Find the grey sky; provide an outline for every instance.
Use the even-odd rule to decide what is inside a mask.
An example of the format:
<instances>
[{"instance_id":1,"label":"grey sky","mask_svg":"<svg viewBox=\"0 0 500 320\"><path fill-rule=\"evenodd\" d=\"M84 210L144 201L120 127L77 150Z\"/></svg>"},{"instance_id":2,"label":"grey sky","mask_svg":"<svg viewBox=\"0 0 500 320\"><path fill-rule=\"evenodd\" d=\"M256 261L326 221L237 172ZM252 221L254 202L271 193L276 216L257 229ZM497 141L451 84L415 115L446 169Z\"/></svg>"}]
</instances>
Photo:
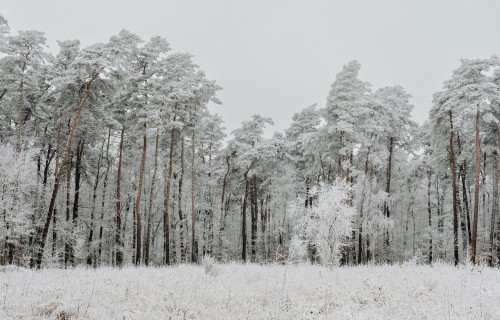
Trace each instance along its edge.
<instances>
[{"instance_id":1,"label":"grey sky","mask_svg":"<svg viewBox=\"0 0 500 320\"><path fill-rule=\"evenodd\" d=\"M361 77L372 84L374 89L383 86L401 84L413 95L414 119L421 124L427 116L433 93L441 89L443 82L459 64L459 58L482 58L500 53L500 0L416 0L316 1L254 0L250 1L210 0L155 1L151 0L89 0L81 1L59 0L1 0L0 9L6 16L13 31L33 29L45 32L52 50L57 50L56 40L80 39L84 45L106 40L124 28L146 39L155 35L165 36L174 51L189 51L208 77L216 80L224 89L219 96L225 105L210 108L222 115L229 133L256 112L275 120L275 130L283 131L289 125L293 113L315 102L323 106L335 75L348 61L356 59L362 64Z\"/></svg>"}]
</instances>

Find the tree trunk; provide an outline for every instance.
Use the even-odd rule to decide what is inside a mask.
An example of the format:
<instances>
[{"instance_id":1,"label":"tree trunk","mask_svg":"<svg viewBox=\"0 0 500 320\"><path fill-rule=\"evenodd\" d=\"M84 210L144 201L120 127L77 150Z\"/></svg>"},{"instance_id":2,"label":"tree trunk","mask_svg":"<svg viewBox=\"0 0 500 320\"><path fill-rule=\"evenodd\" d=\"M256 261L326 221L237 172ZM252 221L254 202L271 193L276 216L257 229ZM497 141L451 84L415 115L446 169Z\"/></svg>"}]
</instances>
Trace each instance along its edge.
<instances>
[{"instance_id":1,"label":"tree trunk","mask_svg":"<svg viewBox=\"0 0 500 320\"><path fill-rule=\"evenodd\" d=\"M85 140L80 140L77 146L76 154L75 173L75 188L73 206L72 210L73 212L72 214L73 232L76 232L77 227L77 223L79 208L80 182L81 178L81 168L83 152ZM74 266L74 255L75 235L73 234L71 239L70 252L69 260L70 264Z\"/></svg>"},{"instance_id":2,"label":"tree trunk","mask_svg":"<svg viewBox=\"0 0 500 320\"><path fill-rule=\"evenodd\" d=\"M494 151L494 176L495 176L493 184L493 196L492 213L491 217L490 236L490 251L489 264L491 268L493 266L494 248L495 243L494 242L495 229L496 217L498 214L498 186L500 178L500 175L498 163L499 159L498 158L498 148L500 148L500 131L497 133L498 137L498 141L497 150Z\"/></svg>"},{"instance_id":3,"label":"tree trunk","mask_svg":"<svg viewBox=\"0 0 500 320\"><path fill-rule=\"evenodd\" d=\"M100 153L98 157L96 174L92 190L92 201L90 213L90 222L88 227L89 229L88 244L88 248L87 265L91 266L95 264L95 253L93 247L93 242L95 214L96 207L97 191L100 179L101 179L101 174L102 162L104 153L104 149L105 141L103 141Z\"/></svg>"},{"instance_id":4,"label":"tree trunk","mask_svg":"<svg viewBox=\"0 0 500 320\"><path fill-rule=\"evenodd\" d=\"M169 208L170 202L171 182L173 170L173 160L175 140L175 128L171 128L171 136L169 156L169 166L167 178L167 183L166 188L165 199L164 203L165 203L164 228L164 253L165 251L164 263L169 266L170 262L170 243ZM173 120L175 123L176 116L174 116Z\"/></svg>"},{"instance_id":5,"label":"tree trunk","mask_svg":"<svg viewBox=\"0 0 500 320\"><path fill-rule=\"evenodd\" d=\"M265 234L266 236L267 210L267 204L264 199L268 200L267 199L267 194L266 196L261 198L260 201L260 212L261 230L261 234L260 239L261 243L260 247L261 249L261 256L262 258L267 259L266 241Z\"/></svg>"},{"instance_id":6,"label":"tree trunk","mask_svg":"<svg viewBox=\"0 0 500 320\"><path fill-rule=\"evenodd\" d=\"M146 132L148 124L144 123L144 128L145 132L143 136L143 148L139 176L137 196L135 205L136 221L136 246L135 265L139 265L141 261L141 250L142 242L141 244L142 231L141 216L140 205L142 194L143 182L144 178L145 164L147 148L147 136Z\"/></svg>"},{"instance_id":7,"label":"tree trunk","mask_svg":"<svg viewBox=\"0 0 500 320\"><path fill-rule=\"evenodd\" d=\"M462 184L462 195L465 209L466 217L465 221L466 225L467 233L467 240L469 251L470 251L470 247L472 243L471 223L470 220L470 210L468 198L467 194L466 179L466 165L465 160L463 160L460 166L460 173ZM461 148L461 142L460 137L458 131L457 133L457 139L459 150L459 154L460 156L462 151ZM468 252L469 255L471 253L469 252Z\"/></svg>"},{"instance_id":8,"label":"tree trunk","mask_svg":"<svg viewBox=\"0 0 500 320\"><path fill-rule=\"evenodd\" d=\"M307 177L305 182L306 186L305 203L305 208L312 208L312 197L310 193L309 178L310 177Z\"/></svg>"},{"instance_id":9,"label":"tree trunk","mask_svg":"<svg viewBox=\"0 0 500 320\"><path fill-rule=\"evenodd\" d=\"M246 211L248 195L250 186L250 182L248 178L248 174L249 172L252 168L255 163L255 160L253 160L247 170L246 170L244 174L245 188L244 196L242 206L242 260L246 262L247 254L247 237L246 216Z\"/></svg>"},{"instance_id":10,"label":"tree trunk","mask_svg":"<svg viewBox=\"0 0 500 320\"><path fill-rule=\"evenodd\" d=\"M251 205L251 257L253 262L256 262L257 232L258 218L257 195L256 180L256 176L254 175L251 180L250 186L251 190L250 189Z\"/></svg>"},{"instance_id":11,"label":"tree trunk","mask_svg":"<svg viewBox=\"0 0 500 320\"><path fill-rule=\"evenodd\" d=\"M371 146L368 146L367 151L365 162L364 175L364 180L363 187L361 195L360 208L360 220L358 230L359 230L358 235L358 255L357 259L358 264L362 264L363 250L363 245L362 247L363 242L362 237L363 239L363 225L364 219L363 215L365 195L367 182L368 182L368 178L369 158Z\"/></svg>"},{"instance_id":12,"label":"tree trunk","mask_svg":"<svg viewBox=\"0 0 500 320\"><path fill-rule=\"evenodd\" d=\"M428 172L428 178L427 199L428 217L429 237L429 247L428 260L430 264L432 263L433 259L433 250L432 229L432 221L431 200L431 178L432 174L430 170Z\"/></svg>"},{"instance_id":13,"label":"tree trunk","mask_svg":"<svg viewBox=\"0 0 500 320\"><path fill-rule=\"evenodd\" d=\"M225 201L225 193L227 184L227 180L230 170L230 160L231 156L226 156L227 170L224 176L221 195L220 210L220 225L218 242L219 248L219 259L222 260L224 255L223 254L223 239L225 228L225 224L226 212L224 207Z\"/></svg>"},{"instance_id":14,"label":"tree trunk","mask_svg":"<svg viewBox=\"0 0 500 320\"><path fill-rule=\"evenodd\" d=\"M151 232L152 220L153 200L156 178L157 171L158 157L159 133L159 128L157 131L155 143L154 164L149 198L149 202L147 222L146 241L145 245L144 260L145 265L148 266L149 264L150 244Z\"/></svg>"},{"instance_id":15,"label":"tree trunk","mask_svg":"<svg viewBox=\"0 0 500 320\"><path fill-rule=\"evenodd\" d=\"M102 246L103 236L104 222L105 204L107 184L108 177L109 175L109 171L111 166L109 158L109 152L111 132L111 127L110 129L109 127L108 132L106 151L106 160L107 166L105 174L103 183L103 187L101 207L100 225L99 232L99 240L98 253L99 265L102 265Z\"/></svg>"},{"instance_id":16,"label":"tree trunk","mask_svg":"<svg viewBox=\"0 0 500 320\"><path fill-rule=\"evenodd\" d=\"M123 263L123 245L121 239L121 176L122 164L123 152L124 128L121 129L119 148L119 156L117 172L116 191L116 225L115 234L116 256L116 266L121 267Z\"/></svg>"},{"instance_id":17,"label":"tree trunk","mask_svg":"<svg viewBox=\"0 0 500 320\"><path fill-rule=\"evenodd\" d=\"M191 243L192 247L191 254L191 259L192 263L196 263L198 254L197 250L196 235L196 222L195 199L195 185L196 181L195 160L195 135L193 127L191 150L192 159L191 160L191 200L192 222L192 227L191 225L192 233L192 239Z\"/></svg>"},{"instance_id":18,"label":"tree trunk","mask_svg":"<svg viewBox=\"0 0 500 320\"><path fill-rule=\"evenodd\" d=\"M462 237L462 249L464 256L466 255L468 251L467 247L468 243L467 238L466 215L465 210L466 212L465 205L464 203L462 206L462 203L460 199L460 187L457 187L457 201L458 209L460 217L460 226ZM461 179L461 169L462 171L461 165L459 168L458 179Z\"/></svg>"},{"instance_id":19,"label":"tree trunk","mask_svg":"<svg viewBox=\"0 0 500 320\"><path fill-rule=\"evenodd\" d=\"M392 166L393 146L394 138L390 136L389 147L389 152L387 168L386 177L386 186L385 190L386 194L386 198L384 200L383 214L388 220L390 217L390 212L388 204L388 200L390 196L390 187L392 171ZM387 247L388 250L390 246L390 238L389 229L385 230L385 243Z\"/></svg>"},{"instance_id":20,"label":"tree trunk","mask_svg":"<svg viewBox=\"0 0 500 320\"><path fill-rule=\"evenodd\" d=\"M209 222L208 225L207 250L207 254L212 257L213 256L214 238L214 224L215 216L213 208L214 208L214 200L212 195L211 178L211 174L212 167L211 169L212 157L212 143L210 143L208 148L209 152L208 157L208 164L207 183L207 187L208 191L207 198L208 196L207 202L209 206L208 213Z\"/></svg>"},{"instance_id":21,"label":"tree trunk","mask_svg":"<svg viewBox=\"0 0 500 320\"><path fill-rule=\"evenodd\" d=\"M489 209L486 205L486 188L482 187L482 207L481 205L482 212L482 227L485 231L486 229L487 214L489 213ZM481 186L485 186L486 182L486 167L487 153L483 151L483 157L482 166L483 168L481 172L482 179ZM486 239L485 237L485 241L486 243Z\"/></svg>"},{"instance_id":22,"label":"tree trunk","mask_svg":"<svg viewBox=\"0 0 500 320\"><path fill-rule=\"evenodd\" d=\"M185 171L185 164L184 151L185 153L184 144L184 137L181 137L181 150L180 154L181 162L181 168L178 185L178 196L177 201L178 199L179 233L179 243L181 254L180 263L186 262L186 258L187 244L184 240L185 237L184 232L184 224L187 224L187 217L184 217L182 209L182 196L183 180ZM174 198L175 200L175 193Z\"/></svg>"},{"instance_id":23,"label":"tree trunk","mask_svg":"<svg viewBox=\"0 0 500 320\"><path fill-rule=\"evenodd\" d=\"M453 125L452 112L449 110L450 132L449 145L450 151L450 155L452 182L452 192L453 214L453 224L454 262L455 266L458 265L459 260L458 233L458 223L457 200L457 194L458 192L456 178L457 180L456 163L454 149L454 130Z\"/></svg>"},{"instance_id":24,"label":"tree trunk","mask_svg":"<svg viewBox=\"0 0 500 320\"><path fill-rule=\"evenodd\" d=\"M474 264L476 262L477 240L478 217L479 209L479 190L481 163L481 153L479 133L480 119L480 113L478 108L476 115L475 132L475 145L476 149L475 170L476 168L475 177L474 204L474 217L472 235L472 247L471 260Z\"/></svg>"},{"instance_id":25,"label":"tree trunk","mask_svg":"<svg viewBox=\"0 0 500 320\"><path fill-rule=\"evenodd\" d=\"M71 152L68 158L67 166L66 181L66 225L67 223L66 230L67 232L65 242L65 266L68 267L70 252L72 251L71 246L71 229L70 222L71 216L70 218L71 192L71 166L73 153Z\"/></svg>"},{"instance_id":26,"label":"tree trunk","mask_svg":"<svg viewBox=\"0 0 500 320\"><path fill-rule=\"evenodd\" d=\"M384 200L384 217L389 218L390 218L390 211L388 206L387 199L390 195L390 187L392 171L392 164L393 146L393 142L394 138L392 137L390 138L389 149L389 153L387 169L386 178L386 186L385 190L386 194L386 200Z\"/></svg>"}]
</instances>

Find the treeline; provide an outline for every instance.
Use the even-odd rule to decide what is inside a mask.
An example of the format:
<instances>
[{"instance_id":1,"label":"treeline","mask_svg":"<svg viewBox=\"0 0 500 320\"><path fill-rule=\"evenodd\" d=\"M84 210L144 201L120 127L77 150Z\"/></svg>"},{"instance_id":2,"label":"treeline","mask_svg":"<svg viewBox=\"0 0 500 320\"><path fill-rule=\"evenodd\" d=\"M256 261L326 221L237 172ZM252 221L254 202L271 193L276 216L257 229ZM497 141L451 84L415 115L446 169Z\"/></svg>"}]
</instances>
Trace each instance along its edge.
<instances>
[{"instance_id":1,"label":"treeline","mask_svg":"<svg viewBox=\"0 0 500 320\"><path fill-rule=\"evenodd\" d=\"M221 260L280 261L296 257L288 250L297 239L306 244L306 259L322 262L313 238L315 231L302 232L303 226L325 227L319 223L308 223L296 212L297 200L316 222L320 212L334 223L324 206L318 210L318 187L341 183L342 205L350 218L349 233L342 227L340 264L401 262L412 259L424 263L441 260L457 263L470 260L497 263L500 259L498 204L498 163L500 104L500 63L496 57L483 60L464 60L440 93L436 93L429 121L420 127L411 120L410 96L401 86L387 87L372 91L369 83L358 79L360 64L352 60L336 76L324 107L313 105L294 115L290 128L265 139L263 131L273 120L256 114L226 138L221 117L208 111L209 102L219 103L215 93L221 89L214 80L209 80L187 53L171 53L168 41L158 36L146 41L125 30L104 42L81 48L78 40L59 41L59 53L54 56L47 51L44 34L33 30L11 34L6 20L0 16L0 148L1 152L0 175L0 263L34 267L152 265L197 262L206 254Z\"/></svg>"}]
</instances>

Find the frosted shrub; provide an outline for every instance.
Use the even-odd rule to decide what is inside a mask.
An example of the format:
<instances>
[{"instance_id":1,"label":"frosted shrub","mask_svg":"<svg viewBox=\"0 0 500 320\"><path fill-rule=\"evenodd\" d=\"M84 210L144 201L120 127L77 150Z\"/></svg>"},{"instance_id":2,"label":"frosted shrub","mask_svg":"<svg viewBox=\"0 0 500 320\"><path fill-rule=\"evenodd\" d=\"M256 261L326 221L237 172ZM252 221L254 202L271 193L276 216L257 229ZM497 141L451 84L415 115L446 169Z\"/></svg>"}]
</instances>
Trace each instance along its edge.
<instances>
[{"instance_id":1,"label":"frosted shrub","mask_svg":"<svg viewBox=\"0 0 500 320\"><path fill-rule=\"evenodd\" d=\"M304 201L300 199L292 204L292 211L296 221L294 229L295 234L291 243L290 254L295 255L297 258L304 255L308 247L312 247L316 249L321 263L326 266L335 266L339 264L343 247L348 245L348 240L352 232L352 220L356 213L355 208L351 207L348 202L352 191L351 187L344 181L338 180L331 185L322 185L318 188L311 189L311 195L317 198L312 208L303 208Z\"/></svg>"},{"instance_id":2,"label":"frosted shrub","mask_svg":"<svg viewBox=\"0 0 500 320\"><path fill-rule=\"evenodd\" d=\"M23 249L26 244L25 239L29 236L32 231L32 226L30 222L34 220L34 209L36 201L37 179L33 172L36 172L36 163L32 160L39 150L33 149L23 150L17 153L12 145L0 145L0 153L1 157L0 166L0 187L2 191L0 199L0 210L2 213L2 218L0 221L0 233L1 241L5 241L9 258L3 263L11 263L22 264L23 258Z\"/></svg>"},{"instance_id":3,"label":"frosted shrub","mask_svg":"<svg viewBox=\"0 0 500 320\"><path fill-rule=\"evenodd\" d=\"M298 260L302 260L307 259L307 242L297 236L295 236L291 239L289 249L289 254L288 256L291 261Z\"/></svg>"},{"instance_id":4,"label":"frosted shrub","mask_svg":"<svg viewBox=\"0 0 500 320\"><path fill-rule=\"evenodd\" d=\"M207 274L213 277L217 277L220 273L221 270L221 266L216 263L215 259L210 256L206 255L205 255L202 260L202 264L206 274Z\"/></svg>"}]
</instances>

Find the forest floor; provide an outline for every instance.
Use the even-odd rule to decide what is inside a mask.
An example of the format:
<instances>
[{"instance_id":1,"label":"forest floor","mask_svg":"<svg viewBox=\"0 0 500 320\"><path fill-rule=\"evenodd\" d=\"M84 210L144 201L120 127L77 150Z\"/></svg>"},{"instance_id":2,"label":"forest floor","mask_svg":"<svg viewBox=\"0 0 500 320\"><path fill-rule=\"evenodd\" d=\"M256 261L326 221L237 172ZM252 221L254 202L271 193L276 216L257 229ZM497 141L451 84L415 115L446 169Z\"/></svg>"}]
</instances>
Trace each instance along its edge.
<instances>
[{"instance_id":1,"label":"forest floor","mask_svg":"<svg viewBox=\"0 0 500 320\"><path fill-rule=\"evenodd\" d=\"M36 271L7 267L0 268L0 319L277 319L500 319L500 270L486 267L463 266L456 268L447 265L421 266L410 265L396 266L366 266L335 268L331 269L307 265L244 265L235 263L223 265L207 263L199 266L189 265L155 268L142 268L128 267L121 269L106 268L96 269L47 269Z\"/></svg>"}]
</instances>

